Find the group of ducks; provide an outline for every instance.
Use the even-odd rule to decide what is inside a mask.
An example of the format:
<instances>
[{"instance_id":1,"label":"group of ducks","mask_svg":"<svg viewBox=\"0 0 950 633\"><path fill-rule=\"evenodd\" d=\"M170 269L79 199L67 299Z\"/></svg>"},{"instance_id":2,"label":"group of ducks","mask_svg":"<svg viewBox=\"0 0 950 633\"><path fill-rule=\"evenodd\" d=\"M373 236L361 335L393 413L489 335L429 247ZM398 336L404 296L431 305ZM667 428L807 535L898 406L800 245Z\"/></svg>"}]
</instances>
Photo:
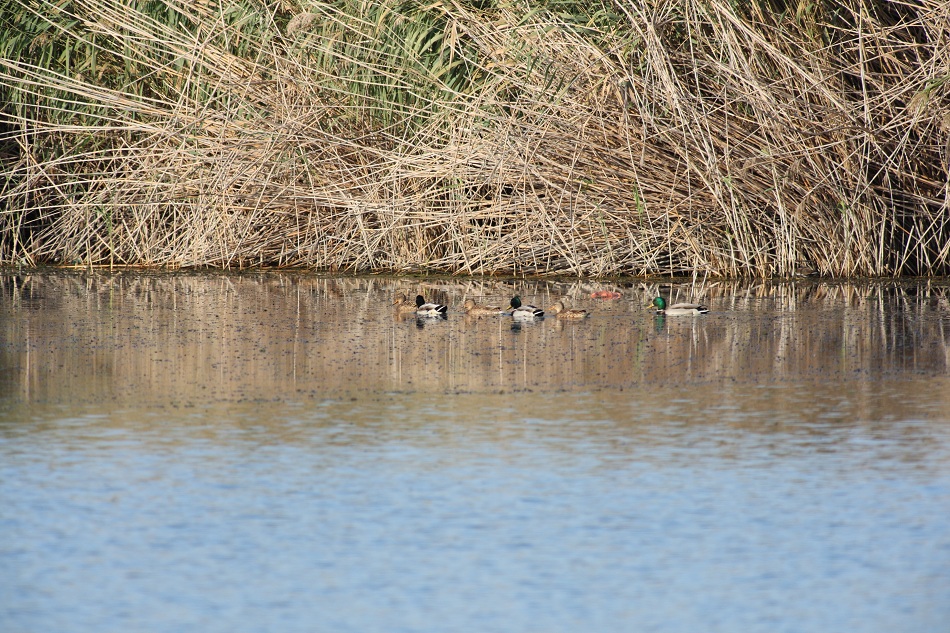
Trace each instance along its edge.
<instances>
[{"instance_id":1,"label":"group of ducks","mask_svg":"<svg viewBox=\"0 0 950 633\"><path fill-rule=\"evenodd\" d=\"M545 311L535 306L524 304L516 294L511 300L507 310L494 306L480 306L472 299L467 299L463 304L462 308L465 313L472 316L487 316L509 314L517 320L531 320L544 317ZM449 309L443 304L427 302L422 295L417 295L414 302L410 302L405 294L398 294L393 304L398 314L414 314L418 316L444 317ZM708 307L693 303L680 303L668 305L663 297L656 297L647 307L655 307L657 315L695 315L709 313ZM568 309L560 299L548 309L559 319L578 320L587 318L590 314L584 309Z\"/></svg>"},{"instance_id":2,"label":"group of ducks","mask_svg":"<svg viewBox=\"0 0 950 633\"><path fill-rule=\"evenodd\" d=\"M532 305L523 304L520 297L516 295L511 300L507 310L497 306L487 306L479 305L472 299L468 299L463 303L462 310L467 314L473 316L487 316L509 314L516 319L523 320L539 318L544 316L545 311ZM409 301L405 294L399 294L394 303L397 313L402 314L414 313L418 316L443 316L447 313L448 307L442 304L427 302L421 294L417 296L414 303ZM560 319L585 319L588 315L587 310L567 309L562 301L558 301L548 309Z\"/></svg>"}]
</instances>

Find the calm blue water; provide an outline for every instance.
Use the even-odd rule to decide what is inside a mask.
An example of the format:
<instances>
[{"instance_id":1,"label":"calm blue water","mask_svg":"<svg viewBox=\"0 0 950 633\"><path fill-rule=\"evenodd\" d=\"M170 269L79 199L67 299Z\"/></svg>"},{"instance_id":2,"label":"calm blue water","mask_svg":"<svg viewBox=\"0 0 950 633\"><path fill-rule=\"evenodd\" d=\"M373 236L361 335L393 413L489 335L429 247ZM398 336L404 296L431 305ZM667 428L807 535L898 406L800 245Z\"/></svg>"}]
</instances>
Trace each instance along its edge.
<instances>
[{"instance_id":1,"label":"calm blue water","mask_svg":"<svg viewBox=\"0 0 950 633\"><path fill-rule=\"evenodd\" d=\"M222 406L194 410L94 413L69 418L52 411L4 428L0 448L1 544L0 623L3 631L471 631L652 631L942 631L950 619L950 432L927 423L904 419L877 430L856 422L774 419L777 429L736 428L720 417L695 423L682 415L693 403L683 399L667 422L620 405L601 406L595 396L525 397L532 414L466 396L449 403L403 396L354 403Z\"/></svg>"},{"instance_id":2,"label":"calm blue water","mask_svg":"<svg viewBox=\"0 0 950 633\"><path fill-rule=\"evenodd\" d=\"M50 368L28 394L10 390L0 401L0 628L4 633L144 631L523 632L627 631L698 632L937 632L950 630L950 418L945 405L950 381L936 366L876 377L816 379L801 375L774 381L705 381L579 389L477 390L473 393L373 390L321 398L312 385L262 398L202 397L199 392L165 403L94 391L82 400L57 396L41 382L58 378ZM9 385L28 362L6 357L3 374ZM509 336L556 336L548 323ZM407 337L433 336L411 322L396 327ZM89 350L88 341L61 342L61 349ZM123 354L153 353L145 344L121 348ZM663 342L670 333L647 328Z\"/></svg>"}]
</instances>

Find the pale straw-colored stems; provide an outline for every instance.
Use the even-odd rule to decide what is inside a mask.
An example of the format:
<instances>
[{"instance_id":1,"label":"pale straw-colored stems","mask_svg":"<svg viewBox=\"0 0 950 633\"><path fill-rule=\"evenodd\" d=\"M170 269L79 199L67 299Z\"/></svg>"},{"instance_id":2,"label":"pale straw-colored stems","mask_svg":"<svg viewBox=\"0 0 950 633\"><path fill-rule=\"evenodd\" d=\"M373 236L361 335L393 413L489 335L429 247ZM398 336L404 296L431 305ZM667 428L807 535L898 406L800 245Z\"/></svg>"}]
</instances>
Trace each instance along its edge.
<instances>
[{"instance_id":1,"label":"pale straw-colored stems","mask_svg":"<svg viewBox=\"0 0 950 633\"><path fill-rule=\"evenodd\" d=\"M212 3L164 5L182 16L177 22L98 0L70 4L79 20L62 35L99 47L97 61L74 74L9 57L0 61L0 80L18 105L3 115L9 133L1 140L16 159L4 162L0 254L4 260L118 262L163 265L297 265L348 270L443 270L457 273L787 275L808 264L831 274L891 274L946 269L950 255L947 220L948 52L936 44L950 37L946 7L930 0L903 6L902 22L885 19L882 4L848 2L837 15L805 5L797 15L779 16L754 4L625 2L571 19L514 5L477 11L447 2L421 6L353 1L345 5L300 3L283 15L247 5L240 16ZM125 83L98 80L127 72Z\"/></svg>"}]
</instances>

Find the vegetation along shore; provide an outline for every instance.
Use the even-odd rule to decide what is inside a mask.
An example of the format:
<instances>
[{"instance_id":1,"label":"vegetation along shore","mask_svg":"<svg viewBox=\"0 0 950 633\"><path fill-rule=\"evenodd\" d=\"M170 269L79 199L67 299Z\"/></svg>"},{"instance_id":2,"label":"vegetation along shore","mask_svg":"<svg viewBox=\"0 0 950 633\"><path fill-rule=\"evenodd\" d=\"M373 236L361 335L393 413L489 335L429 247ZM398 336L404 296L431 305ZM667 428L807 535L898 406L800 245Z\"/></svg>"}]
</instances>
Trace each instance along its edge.
<instances>
[{"instance_id":1,"label":"vegetation along shore","mask_svg":"<svg viewBox=\"0 0 950 633\"><path fill-rule=\"evenodd\" d=\"M833 276L950 273L950 17L945 0L815 2L691 0L333 0L62 0L9 0L0 11L0 263L234 267L295 266L344 271L433 271L474 274L785 276L811 269Z\"/></svg>"}]
</instances>

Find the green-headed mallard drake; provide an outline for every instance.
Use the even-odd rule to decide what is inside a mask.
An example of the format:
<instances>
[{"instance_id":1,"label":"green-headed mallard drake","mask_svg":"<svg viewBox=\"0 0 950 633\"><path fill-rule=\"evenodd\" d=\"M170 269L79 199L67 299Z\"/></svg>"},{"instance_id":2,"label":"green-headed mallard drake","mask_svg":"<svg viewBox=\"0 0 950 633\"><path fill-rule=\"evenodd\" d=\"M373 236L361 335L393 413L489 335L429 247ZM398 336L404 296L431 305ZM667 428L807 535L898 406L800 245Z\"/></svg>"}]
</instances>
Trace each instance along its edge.
<instances>
[{"instance_id":1,"label":"green-headed mallard drake","mask_svg":"<svg viewBox=\"0 0 950 633\"><path fill-rule=\"evenodd\" d=\"M695 315L708 313L709 309L704 305L692 303L679 303L671 305L667 305L666 300L662 297L657 297L646 307L656 307L656 314L661 315L669 315L673 316L680 315Z\"/></svg>"},{"instance_id":2,"label":"green-headed mallard drake","mask_svg":"<svg viewBox=\"0 0 950 633\"><path fill-rule=\"evenodd\" d=\"M440 304L427 302L422 295L417 295L415 300L416 308L416 314L420 316L429 316L438 317L445 316L447 312L447 306Z\"/></svg>"},{"instance_id":3,"label":"green-headed mallard drake","mask_svg":"<svg viewBox=\"0 0 950 633\"><path fill-rule=\"evenodd\" d=\"M512 298L509 306L512 316L516 319L528 320L543 317L544 315L544 311L534 306L521 304L520 296L517 295Z\"/></svg>"},{"instance_id":4,"label":"green-headed mallard drake","mask_svg":"<svg viewBox=\"0 0 950 633\"><path fill-rule=\"evenodd\" d=\"M463 304L463 309L465 313L474 316L479 316L498 315L503 313L503 311L500 307L494 306L478 306L473 299L467 299Z\"/></svg>"},{"instance_id":5,"label":"green-headed mallard drake","mask_svg":"<svg viewBox=\"0 0 950 633\"><path fill-rule=\"evenodd\" d=\"M557 319L563 319L578 320L586 318L590 315L586 310L580 309L567 309L562 301L558 301L550 307L548 311L555 314Z\"/></svg>"}]
</instances>

